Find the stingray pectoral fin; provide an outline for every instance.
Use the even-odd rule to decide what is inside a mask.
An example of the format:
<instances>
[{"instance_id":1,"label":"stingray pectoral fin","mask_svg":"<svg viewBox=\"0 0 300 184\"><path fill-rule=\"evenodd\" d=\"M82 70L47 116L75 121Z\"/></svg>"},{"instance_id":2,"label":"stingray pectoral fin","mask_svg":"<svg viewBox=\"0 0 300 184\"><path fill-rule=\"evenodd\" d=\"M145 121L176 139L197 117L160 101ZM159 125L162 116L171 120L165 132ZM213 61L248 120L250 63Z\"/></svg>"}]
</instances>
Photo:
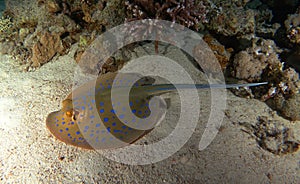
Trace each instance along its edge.
<instances>
[{"instance_id":1,"label":"stingray pectoral fin","mask_svg":"<svg viewBox=\"0 0 300 184\"><path fill-rule=\"evenodd\" d=\"M77 124L73 122L73 123L69 121L69 122L63 119L63 112L61 111L56 111L51 113L50 113L46 119L46 125L50 132L58 139L63 142L79 147L87 149L93 149L87 142L83 137L79 129Z\"/></svg>"},{"instance_id":2,"label":"stingray pectoral fin","mask_svg":"<svg viewBox=\"0 0 300 184\"><path fill-rule=\"evenodd\" d=\"M54 111L56 112L52 112L47 116L46 120L46 124L47 128L50 130L51 134L55 128L57 119L56 117L57 117L60 111Z\"/></svg>"}]
</instances>

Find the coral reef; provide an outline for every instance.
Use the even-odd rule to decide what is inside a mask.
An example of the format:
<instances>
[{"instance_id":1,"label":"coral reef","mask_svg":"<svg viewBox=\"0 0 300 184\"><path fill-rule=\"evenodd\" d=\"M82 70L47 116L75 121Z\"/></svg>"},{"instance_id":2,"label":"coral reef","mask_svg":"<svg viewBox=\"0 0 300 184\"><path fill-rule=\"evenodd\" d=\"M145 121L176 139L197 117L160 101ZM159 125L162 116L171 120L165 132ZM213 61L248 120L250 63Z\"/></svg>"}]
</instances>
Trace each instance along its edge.
<instances>
[{"instance_id":1,"label":"coral reef","mask_svg":"<svg viewBox=\"0 0 300 184\"><path fill-rule=\"evenodd\" d=\"M106 1L61 0L46 0L30 1L26 0L25 2L19 3L12 1L8 2L5 14L10 16L10 19L3 19L3 28L1 34L2 43L0 45L2 50L6 53L13 55L21 60L21 63L35 67L43 64L53 58L53 53L60 54L65 54L70 47L75 43L80 41L80 35L95 35L93 36L88 36L87 39L94 39L96 34L100 34L107 29L116 26L124 21L124 6L122 6L123 1L111 1L107 4ZM55 35L55 38L51 37L48 43L41 44L41 41L45 35L45 32L49 32L50 35ZM79 51L84 50L86 45L82 48L80 44ZM64 49L59 48L57 47L61 44ZM50 48L55 45L55 50ZM24 50L26 50L26 54L22 54ZM50 53L46 53L47 50L52 52ZM67 51L62 53L61 50ZM88 40L89 44L92 40ZM40 49L45 51L37 51ZM10 26L9 22L12 22Z\"/></svg>"},{"instance_id":2,"label":"coral reef","mask_svg":"<svg viewBox=\"0 0 300 184\"><path fill-rule=\"evenodd\" d=\"M285 20L284 24L287 31L287 36L290 42L292 43L296 43L296 44L300 43L300 16L299 12L300 10L296 10L298 11L294 14L291 14L287 16L289 17Z\"/></svg>"},{"instance_id":3,"label":"coral reef","mask_svg":"<svg viewBox=\"0 0 300 184\"><path fill-rule=\"evenodd\" d=\"M0 17L0 35L2 35L8 32L12 26L12 21L11 17L7 16L8 17ZM1 37L3 40L2 36Z\"/></svg>"},{"instance_id":4,"label":"coral reef","mask_svg":"<svg viewBox=\"0 0 300 184\"><path fill-rule=\"evenodd\" d=\"M252 96L260 99L267 102L268 105L274 109L282 112L286 118L295 120L299 120L300 116L299 115L300 109L295 107L293 111L290 110L293 108L288 108L286 107L296 103L297 99L295 96L299 94L300 84L299 75L294 69L289 67L285 68L283 64L279 59L278 54L280 51L272 40L256 39L255 40L252 47L248 48L244 51L241 51L235 55L233 63L233 67L232 74L235 78L246 80L250 82L261 81L268 81L269 85L263 88L262 87L255 89L248 94L245 96ZM243 93L240 94L244 95Z\"/></svg>"},{"instance_id":5,"label":"coral reef","mask_svg":"<svg viewBox=\"0 0 300 184\"><path fill-rule=\"evenodd\" d=\"M148 1L142 0L126 0L125 4L127 12L126 20L128 21L146 19L156 19L167 20L178 23L187 27L197 30L199 29L199 25L204 22L208 22L207 15L208 11L206 3L209 3L204 1L190 0L176 0L156 1L152 0Z\"/></svg>"},{"instance_id":6,"label":"coral reef","mask_svg":"<svg viewBox=\"0 0 300 184\"><path fill-rule=\"evenodd\" d=\"M246 80L250 82L259 81L262 79L263 71L268 67L273 69L274 70L280 70L281 67L282 69L282 65L278 57L277 53L279 50L276 46L274 42L271 40L257 39L259 40L255 39L253 41L253 46L248 48L244 51L241 51L235 55L233 62L233 68L232 75L237 78Z\"/></svg>"},{"instance_id":7,"label":"coral reef","mask_svg":"<svg viewBox=\"0 0 300 184\"><path fill-rule=\"evenodd\" d=\"M224 5L223 5L221 10L219 11L217 15L212 17L209 22L207 26L209 30L225 36L240 36L249 34L253 34L255 30L255 15L254 11L250 9L246 10L242 7L238 7L233 4L229 3Z\"/></svg>"}]
</instances>

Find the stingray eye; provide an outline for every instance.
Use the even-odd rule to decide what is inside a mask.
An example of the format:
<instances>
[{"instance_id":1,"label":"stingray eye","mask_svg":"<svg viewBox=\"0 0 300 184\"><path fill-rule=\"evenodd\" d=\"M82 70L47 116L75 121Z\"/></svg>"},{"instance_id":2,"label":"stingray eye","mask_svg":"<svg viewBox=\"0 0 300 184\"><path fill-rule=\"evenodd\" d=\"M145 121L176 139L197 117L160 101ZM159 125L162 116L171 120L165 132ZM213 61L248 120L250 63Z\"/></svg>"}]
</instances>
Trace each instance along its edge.
<instances>
[{"instance_id":1,"label":"stingray eye","mask_svg":"<svg viewBox=\"0 0 300 184\"><path fill-rule=\"evenodd\" d=\"M77 120L77 115L78 117L79 112L74 110L72 116L72 120L75 121Z\"/></svg>"},{"instance_id":2,"label":"stingray eye","mask_svg":"<svg viewBox=\"0 0 300 184\"><path fill-rule=\"evenodd\" d=\"M65 116L72 117L73 113L71 111L67 111L65 114L67 115Z\"/></svg>"}]
</instances>

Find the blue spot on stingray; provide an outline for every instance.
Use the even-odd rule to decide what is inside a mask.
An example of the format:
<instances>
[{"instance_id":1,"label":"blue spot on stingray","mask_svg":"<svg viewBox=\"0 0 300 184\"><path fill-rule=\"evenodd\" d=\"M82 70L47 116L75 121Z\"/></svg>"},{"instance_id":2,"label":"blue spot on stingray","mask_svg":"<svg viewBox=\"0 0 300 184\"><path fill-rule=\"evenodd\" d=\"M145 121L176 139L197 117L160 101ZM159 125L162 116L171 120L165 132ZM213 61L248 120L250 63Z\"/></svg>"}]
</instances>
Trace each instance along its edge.
<instances>
[{"instance_id":1,"label":"blue spot on stingray","mask_svg":"<svg viewBox=\"0 0 300 184\"><path fill-rule=\"evenodd\" d=\"M136 113L136 109L134 109L133 108L132 113Z\"/></svg>"},{"instance_id":2,"label":"blue spot on stingray","mask_svg":"<svg viewBox=\"0 0 300 184\"><path fill-rule=\"evenodd\" d=\"M131 102L129 102L130 107L133 106L133 103Z\"/></svg>"},{"instance_id":3,"label":"blue spot on stingray","mask_svg":"<svg viewBox=\"0 0 300 184\"><path fill-rule=\"evenodd\" d=\"M92 104L95 104L95 100L93 99L91 100Z\"/></svg>"},{"instance_id":4,"label":"blue spot on stingray","mask_svg":"<svg viewBox=\"0 0 300 184\"><path fill-rule=\"evenodd\" d=\"M81 133L78 131L75 133L78 135Z\"/></svg>"},{"instance_id":5,"label":"blue spot on stingray","mask_svg":"<svg viewBox=\"0 0 300 184\"><path fill-rule=\"evenodd\" d=\"M70 138L71 134L70 133L67 134Z\"/></svg>"},{"instance_id":6,"label":"blue spot on stingray","mask_svg":"<svg viewBox=\"0 0 300 184\"><path fill-rule=\"evenodd\" d=\"M141 112L139 109L138 114L142 114L142 110Z\"/></svg>"},{"instance_id":7,"label":"blue spot on stingray","mask_svg":"<svg viewBox=\"0 0 300 184\"><path fill-rule=\"evenodd\" d=\"M126 111L126 108L124 107L122 107L122 111Z\"/></svg>"},{"instance_id":8,"label":"blue spot on stingray","mask_svg":"<svg viewBox=\"0 0 300 184\"><path fill-rule=\"evenodd\" d=\"M74 125L74 122L72 120L71 124Z\"/></svg>"},{"instance_id":9,"label":"blue spot on stingray","mask_svg":"<svg viewBox=\"0 0 300 184\"><path fill-rule=\"evenodd\" d=\"M56 124L57 128L59 125L60 124Z\"/></svg>"},{"instance_id":10,"label":"blue spot on stingray","mask_svg":"<svg viewBox=\"0 0 300 184\"><path fill-rule=\"evenodd\" d=\"M98 130L97 129L96 134L99 134L100 131Z\"/></svg>"},{"instance_id":11,"label":"blue spot on stingray","mask_svg":"<svg viewBox=\"0 0 300 184\"><path fill-rule=\"evenodd\" d=\"M89 129L89 126L85 126L85 129Z\"/></svg>"},{"instance_id":12,"label":"blue spot on stingray","mask_svg":"<svg viewBox=\"0 0 300 184\"><path fill-rule=\"evenodd\" d=\"M81 109L84 110L85 110L85 106L82 106Z\"/></svg>"},{"instance_id":13,"label":"blue spot on stingray","mask_svg":"<svg viewBox=\"0 0 300 184\"><path fill-rule=\"evenodd\" d=\"M83 140L83 138L81 137L79 137L78 140Z\"/></svg>"},{"instance_id":14,"label":"blue spot on stingray","mask_svg":"<svg viewBox=\"0 0 300 184\"><path fill-rule=\"evenodd\" d=\"M103 137L101 141L104 142L105 142L106 139L104 138Z\"/></svg>"},{"instance_id":15,"label":"blue spot on stingray","mask_svg":"<svg viewBox=\"0 0 300 184\"><path fill-rule=\"evenodd\" d=\"M64 118L60 119L63 120L64 120Z\"/></svg>"},{"instance_id":16,"label":"blue spot on stingray","mask_svg":"<svg viewBox=\"0 0 300 184\"><path fill-rule=\"evenodd\" d=\"M99 142L98 136L95 140L97 141L95 142Z\"/></svg>"},{"instance_id":17,"label":"blue spot on stingray","mask_svg":"<svg viewBox=\"0 0 300 184\"><path fill-rule=\"evenodd\" d=\"M107 127L107 131L110 132L111 132L111 128L109 127Z\"/></svg>"},{"instance_id":18,"label":"blue spot on stingray","mask_svg":"<svg viewBox=\"0 0 300 184\"><path fill-rule=\"evenodd\" d=\"M64 129L67 131L70 129L68 128Z\"/></svg>"},{"instance_id":19,"label":"blue spot on stingray","mask_svg":"<svg viewBox=\"0 0 300 184\"><path fill-rule=\"evenodd\" d=\"M93 115L91 115L90 118L93 119L96 117Z\"/></svg>"},{"instance_id":20,"label":"blue spot on stingray","mask_svg":"<svg viewBox=\"0 0 300 184\"><path fill-rule=\"evenodd\" d=\"M123 114L122 114L118 117L121 119L122 119L126 116Z\"/></svg>"},{"instance_id":21,"label":"blue spot on stingray","mask_svg":"<svg viewBox=\"0 0 300 184\"><path fill-rule=\"evenodd\" d=\"M94 135L95 134L90 134L90 137L93 137Z\"/></svg>"},{"instance_id":22,"label":"blue spot on stingray","mask_svg":"<svg viewBox=\"0 0 300 184\"><path fill-rule=\"evenodd\" d=\"M104 113L104 109L100 109L99 111L100 113Z\"/></svg>"},{"instance_id":23,"label":"blue spot on stingray","mask_svg":"<svg viewBox=\"0 0 300 184\"><path fill-rule=\"evenodd\" d=\"M89 110L92 110L94 108L90 107L89 106Z\"/></svg>"},{"instance_id":24,"label":"blue spot on stingray","mask_svg":"<svg viewBox=\"0 0 300 184\"><path fill-rule=\"evenodd\" d=\"M108 122L109 118L105 117L103 120L105 121L103 122Z\"/></svg>"},{"instance_id":25,"label":"blue spot on stingray","mask_svg":"<svg viewBox=\"0 0 300 184\"><path fill-rule=\"evenodd\" d=\"M112 122L112 126L116 126L116 125L115 121L113 124Z\"/></svg>"},{"instance_id":26,"label":"blue spot on stingray","mask_svg":"<svg viewBox=\"0 0 300 184\"><path fill-rule=\"evenodd\" d=\"M100 126L99 122L97 125L96 123L96 127L100 127Z\"/></svg>"},{"instance_id":27,"label":"blue spot on stingray","mask_svg":"<svg viewBox=\"0 0 300 184\"><path fill-rule=\"evenodd\" d=\"M104 106L104 102L100 102L99 104L100 106Z\"/></svg>"},{"instance_id":28,"label":"blue spot on stingray","mask_svg":"<svg viewBox=\"0 0 300 184\"><path fill-rule=\"evenodd\" d=\"M132 128L128 127L128 130L134 130Z\"/></svg>"},{"instance_id":29,"label":"blue spot on stingray","mask_svg":"<svg viewBox=\"0 0 300 184\"><path fill-rule=\"evenodd\" d=\"M63 126L65 123L65 121L63 121L62 124Z\"/></svg>"},{"instance_id":30,"label":"blue spot on stingray","mask_svg":"<svg viewBox=\"0 0 300 184\"><path fill-rule=\"evenodd\" d=\"M126 129L128 127L124 125L123 127L122 125L122 129Z\"/></svg>"},{"instance_id":31,"label":"blue spot on stingray","mask_svg":"<svg viewBox=\"0 0 300 184\"><path fill-rule=\"evenodd\" d=\"M87 129L83 129L85 130L82 132L86 133L87 131Z\"/></svg>"},{"instance_id":32,"label":"blue spot on stingray","mask_svg":"<svg viewBox=\"0 0 300 184\"><path fill-rule=\"evenodd\" d=\"M113 109L112 108L110 112L114 114L115 114L116 111Z\"/></svg>"},{"instance_id":33,"label":"blue spot on stingray","mask_svg":"<svg viewBox=\"0 0 300 184\"><path fill-rule=\"evenodd\" d=\"M115 128L114 132L116 133L123 132L120 130L116 130Z\"/></svg>"},{"instance_id":34,"label":"blue spot on stingray","mask_svg":"<svg viewBox=\"0 0 300 184\"><path fill-rule=\"evenodd\" d=\"M61 129L58 131L63 132L63 130Z\"/></svg>"}]
</instances>

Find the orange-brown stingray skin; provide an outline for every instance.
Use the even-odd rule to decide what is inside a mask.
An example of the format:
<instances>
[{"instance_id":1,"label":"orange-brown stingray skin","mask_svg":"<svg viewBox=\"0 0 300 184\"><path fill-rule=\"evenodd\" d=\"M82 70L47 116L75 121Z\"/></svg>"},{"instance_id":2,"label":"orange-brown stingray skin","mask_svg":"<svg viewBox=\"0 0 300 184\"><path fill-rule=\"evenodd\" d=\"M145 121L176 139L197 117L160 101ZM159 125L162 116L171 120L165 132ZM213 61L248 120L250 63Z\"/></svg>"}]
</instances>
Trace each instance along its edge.
<instances>
[{"instance_id":1,"label":"orange-brown stingray skin","mask_svg":"<svg viewBox=\"0 0 300 184\"><path fill-rule=\"evenodd\" d=\"M99 92L95 92L95 102L97 109L97 114L93 115L99 116L104 123L106 132L100 131L99 130L100 125L96 122L90 124L86 123L89 127L86 133L94 134L93 137L97 138L98 142L101 140L102 142L100 146L94 141L87 140L83 135L82 128L81 131L78 125L79 114L81 114L82 109L73 107L73 103L72 98L75 92L75 96L79 94L87 94L90 86L95 84L95 82L91 81L74 90L62 103L62 109L59 111L53 112L48 115L46 122L48 128L53 135L60 140L68 144L79 147L89 149L106 149L122 147L134 142L149 131L133 129L125 125L112 111L113 108L111 100L110 89L105 89ZM149 116L150 112L149 108L147 104L149 95L139 91L137 93L130 96L129 100L132 104L133 113L140 118ZM115 77L116 73L112 73L99 76L95 86L104 86L104 88L111 84ZM139 85L143 85L148 82L152 83L154 81L149 81L141 81ZM121 142L113 141L111 137L121 140ZM85 105L84 109L88 109L88 105ZM159 116L156 120L160 120ZM126 75L124 75L125 79Z\"/></svg>"},{"instance_id":2,"label":"orange-brown stingray skin","mask_svg":"<svg viewBox=\"0 0 300 184\"><path fill-rule=\"evenodd\" d=\"M80 141L78 138L83 137L81 133L80 134L76 134L76 132L80 132L77 123L76 123L72 120L72 116L69 116L73 114L72 101L67 99L63 101L62 106L63 106L61 110L60 111L56 111L49 114L46 120L46 125L50 132L58 139L66 143L71 145L76 146L87 149L93 149L84 139ZM68 130L68 134L63 134L65 133L60 132L60 130L66 131L67 128ZM78 141L73 141L74 139L75 137ZM70 134L70 136L67 135ZM70 113L72 114L67 114ZM64 122L66 123L61 123ZM72 138L69 137L71 136Z\"/></svg>"}]
</instances>

